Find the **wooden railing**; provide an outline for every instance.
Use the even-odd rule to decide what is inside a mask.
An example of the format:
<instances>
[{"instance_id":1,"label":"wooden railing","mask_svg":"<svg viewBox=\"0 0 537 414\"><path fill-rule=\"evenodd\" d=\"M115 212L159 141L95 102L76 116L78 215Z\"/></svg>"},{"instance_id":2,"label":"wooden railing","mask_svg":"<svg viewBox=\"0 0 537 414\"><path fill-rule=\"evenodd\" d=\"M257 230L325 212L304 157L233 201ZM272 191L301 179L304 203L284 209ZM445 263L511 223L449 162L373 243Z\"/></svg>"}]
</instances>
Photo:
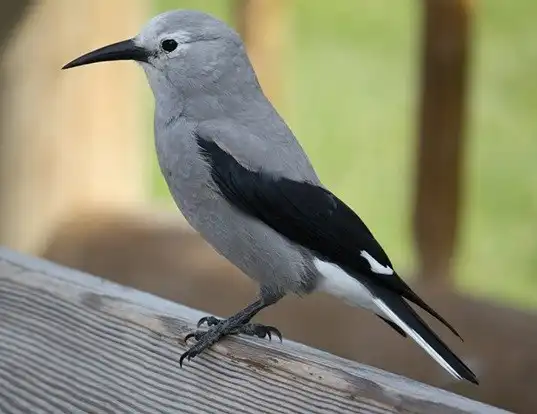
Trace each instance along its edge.
<instances>
[{"instance_id":1,"label":"wooden railing","mask_svg":"<svg viewBox=\"0 0 537 414\"><path fill-rule=\"evenodd\" d=\"M405 378L356 363L284 339L283 343L237 337L226 339L180 369L179 358L186 348L182 339L202 314L198 311L70 269L0 248L0 413L42 412L75 413L206 413L397 413L500 413L504 411Z\"/></svg>"}]
</instances>

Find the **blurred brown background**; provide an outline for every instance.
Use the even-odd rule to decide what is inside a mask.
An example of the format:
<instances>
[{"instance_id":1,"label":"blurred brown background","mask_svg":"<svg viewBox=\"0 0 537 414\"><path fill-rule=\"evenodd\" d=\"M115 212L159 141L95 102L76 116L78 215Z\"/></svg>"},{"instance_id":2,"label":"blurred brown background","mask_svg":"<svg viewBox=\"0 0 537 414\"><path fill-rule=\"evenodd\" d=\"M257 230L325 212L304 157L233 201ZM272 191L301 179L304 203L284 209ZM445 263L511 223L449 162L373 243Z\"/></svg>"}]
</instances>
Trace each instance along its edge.
<instances>
[{"instance_id":1,"label":"blurred brown background","mask_svg":"<svg viewBox=\"0 0 537 414\"><path fill-rule=\"evenodd\" d=\"M332 3L289 0L180 1L176 0L63 0L5 1L0 4L1 101L0 158L0 244L43 257L222 316L234 313L255 296L256 287L201 240L186 225L170 200L155 166L152 146L151 99L142 72L129 62L95 66L67 73L58 70L64 63L90 49L134 35L149 16L170 8L196 8L211 12L233 24L243 35L264 89L289 122L317 166L323 181L359 212L422 297L450 321L466 340L461 345L437 324L433 325L480 377L480 387L453 382L412 341L402 339L371 315L319 294L303 299L290 297L259 315L259 320L276 326L289 338L521 413L533 413L537 408L537 274L537 185L537 130L536 126L537 84L531 72L537 62L535 43L537 29L530 17L537 7L529 0L506 5L503 1L423 0L340 0Z\"/></svg>"}]
</instances>

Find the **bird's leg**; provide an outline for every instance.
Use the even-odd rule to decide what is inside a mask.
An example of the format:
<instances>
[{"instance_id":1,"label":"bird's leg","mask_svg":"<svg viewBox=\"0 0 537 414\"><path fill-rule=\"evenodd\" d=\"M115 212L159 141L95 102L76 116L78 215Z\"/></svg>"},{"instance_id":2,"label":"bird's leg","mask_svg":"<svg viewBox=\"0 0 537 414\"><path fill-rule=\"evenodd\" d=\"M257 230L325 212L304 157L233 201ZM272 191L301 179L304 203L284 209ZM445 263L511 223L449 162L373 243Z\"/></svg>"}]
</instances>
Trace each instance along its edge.
<instances>
[{"instance_id":1,"label":"bird's leg","mask_svg":"<svg viewBox=\"0 0 537 414\"><path fill-rule=\"evenodd\" d=\"M205 322L210 328L206 331L198 331L188 334L185 338L185 343L189 338L193 338L198 342L180 356L180 366L185 358L190 360L204 351L227 335L236 334L244 334L263 338L267 336L271 338L272 333L281 339L281 334L276 328L248 322L260 311L266 307L272 305L281 298L281 296L267 295L263 295L261 298L229 318L222 320L216 318L212 316L202 318L198 323L198 328Z\"/></svg>"}]
</instances>

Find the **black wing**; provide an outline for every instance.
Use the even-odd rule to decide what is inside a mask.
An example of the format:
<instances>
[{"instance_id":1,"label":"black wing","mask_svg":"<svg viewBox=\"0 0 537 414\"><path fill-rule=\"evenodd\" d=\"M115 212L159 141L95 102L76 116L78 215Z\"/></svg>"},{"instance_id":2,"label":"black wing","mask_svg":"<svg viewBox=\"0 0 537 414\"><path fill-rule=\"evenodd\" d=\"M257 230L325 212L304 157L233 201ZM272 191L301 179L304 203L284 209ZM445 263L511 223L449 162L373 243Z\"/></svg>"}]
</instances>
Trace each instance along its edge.
<instances>
[{"instance_id":1,"label":"black wing","mask_svg":"<svg viewBox=\"0 0 537 414\"><path fill-rule=\"evenodd\" d=\"M245 168L231 155L218 146L215 142L198 137L200 151L210 165L212 177L224 197L233 205L248 215L257 218L293 242L306 247L315 252L320 259L334 263L372 289L379 285L399 294L422 308L440 321L460 338L460 336L450 324L413 292L409 286L396 274L375 273L366 259L359 254L364 250L383 266L388 266L393 269L390 259L364 223L347 205L326 189L309 183L274 177L261 171L252 171Z\"/></svg>"}]
</instances>

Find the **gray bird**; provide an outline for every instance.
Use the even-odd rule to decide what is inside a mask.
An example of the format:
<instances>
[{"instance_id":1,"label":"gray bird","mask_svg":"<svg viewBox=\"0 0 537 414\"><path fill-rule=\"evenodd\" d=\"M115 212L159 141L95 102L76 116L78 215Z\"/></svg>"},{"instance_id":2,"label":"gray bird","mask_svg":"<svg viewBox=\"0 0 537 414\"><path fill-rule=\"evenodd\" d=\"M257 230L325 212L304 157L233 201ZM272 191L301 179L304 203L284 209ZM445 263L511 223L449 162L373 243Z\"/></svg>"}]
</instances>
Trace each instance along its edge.
<instances>
[{"instance_id":1,"label":"gray bird","mask_svg":"<svg viewBox=\"0 0 537 414\"><path fill-rule=\"evenodd\" d=\"M276 328L249 322L260 310L275 303L288 293L303 295L316 290L324 291L373 312L402 336L409 336L454 377L478 383L476 376L439 338L407 302L412 302L434 316L459 337L458 333L399 277L386 253L360 218L345 204L321 184L307 156L289 128L262 92L240 36L224 23L200 11L169 11L152 19L136 37L95 50L67 64L64 69L103 61L134 60L142 65L155 98L155 141L160 167L176 203L192 227L221 254L260 285L259 299L225 320L205 316L198 324L198 329L204 322L210 326L207 331L196 331L184 339L195 337L196 343L182 355L180 361L193 358L227 335L240 333L261 337L280 334Z\"/></svg>"}]
</instances>

